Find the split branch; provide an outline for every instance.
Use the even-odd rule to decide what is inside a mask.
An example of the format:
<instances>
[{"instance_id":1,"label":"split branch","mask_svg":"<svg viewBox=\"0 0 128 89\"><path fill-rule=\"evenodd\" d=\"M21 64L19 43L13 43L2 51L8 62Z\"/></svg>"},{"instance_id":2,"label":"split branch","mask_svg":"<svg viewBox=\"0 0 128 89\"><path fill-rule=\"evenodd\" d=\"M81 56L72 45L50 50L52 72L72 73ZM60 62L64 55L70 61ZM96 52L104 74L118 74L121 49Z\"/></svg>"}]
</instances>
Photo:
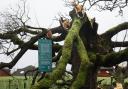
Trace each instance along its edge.
<instances>
[{"instance_id":1,"label":"split branch","mask_svg":"<svg viewBox=\"0 0 128 89\"><path fill-rule=\"evenodd\" d=\"M90 62L88 61L90 61L85 47L80 37L78 35L77 38L77 48L81 61L81 62L78 75L77 76L77 77L70 88L71 89L79 89L83 86L85 85L87 80L86 81L87 77L88 69L90 65Z\"/></svg>"},{"instance_id":2,"label":"split branch","mask_svg":"<svg viewBox=\"0 0 128 89\"><path fill-rule=\"evenodd\" d=\"M65 71L66 66L69 61L70 57L71 59L71 54L73 43L76 37L76 33L78 30L79 28L80 30L81 25L79 21L80 21L79 19L75 19L69 32L66 38L65 39L64 45L62 51L62 57L61 55L59 62L58 60L58 64L57 67L51 72L53 73L48 74L50 75L41 80L30 88L33 89L39 89L48 88L53 84L57 81L56 80L60 79Z\"/></svg>"}]
</instances>

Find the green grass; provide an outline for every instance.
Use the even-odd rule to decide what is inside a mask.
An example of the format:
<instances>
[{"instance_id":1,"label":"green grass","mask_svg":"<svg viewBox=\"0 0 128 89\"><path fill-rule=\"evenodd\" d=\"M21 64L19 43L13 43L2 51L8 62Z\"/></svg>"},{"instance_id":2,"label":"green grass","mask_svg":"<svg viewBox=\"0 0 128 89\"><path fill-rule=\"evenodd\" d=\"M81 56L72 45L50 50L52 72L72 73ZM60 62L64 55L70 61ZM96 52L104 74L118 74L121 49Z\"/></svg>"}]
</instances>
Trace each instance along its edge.
<instances>
[{"instance_id":1,"label":"green grass","mask_svg":"<svg viewBox=\"0 0 128 89\"><path fill-rule=\"evenodd\" d=\"M98 77L98 81L104 79L101 83L102 84L110 85L111 83L111 78L109 77ZM125 80L124 78L124 83L128 83L128 78L126 78ZM113 78L113 83L115 81Z\"/></svg>"},{"instance_id":2,"label":"green grass","mask_svg":"<svg viewBox=\"0 0 128 89\"><path fill-rule=\"evenodd\" d=\"M13 77L0 77L0 89L29 89L31 84L32 78L33 77L28 77L28 79L26 80L24 80L24 77L20 76L15 76ZM106 86L111 85L111 78L109 77L98 77L98 81L104 79L101 83L101 85ZM128 78L124 80L126 81L124 82L127 82L128 84ZM107 89L106 87L105 89Z\"/></svg>"},{"instance_id":3,"label":"green grass","mask_svg":"<svg viewBox=\"0 0 128 89\"><path fill-rule=\"evenodd\" d=\"M98 81L102 80L104 81L101 82L101 85L111 85L111 78L109 77L98 77ZM103 80L103 79L104 79L105 80Z\"/></svg>"},{"instance_id":4,"label":"green grass","mask_svg":"<svg viewBox=\"0 0 128 89\"><path fill-rule=\"evenodd\" d=\"M24 80L24 77L0 77L0 89L29 89L30 87L32 78L30 77L26 80Z\"/></svg>"}]
</instances>

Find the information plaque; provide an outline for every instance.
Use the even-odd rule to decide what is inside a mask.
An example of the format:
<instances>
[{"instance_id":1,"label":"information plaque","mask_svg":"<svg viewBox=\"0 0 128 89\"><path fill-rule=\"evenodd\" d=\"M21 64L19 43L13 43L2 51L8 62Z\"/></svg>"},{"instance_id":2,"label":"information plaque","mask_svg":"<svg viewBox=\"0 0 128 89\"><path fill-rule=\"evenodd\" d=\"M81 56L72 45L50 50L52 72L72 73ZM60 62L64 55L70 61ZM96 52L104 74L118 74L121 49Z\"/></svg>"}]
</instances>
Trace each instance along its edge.
<instances>
[{"instance_id":1,"label":"information plaque","mask_svg":"<svg viewBox=\"0 0 128 89\"><path fill-rule=\"evenodd\" d=\"M39 62L38 60L39 67L39 71L42 72L50 72L52 69L52 41L47 39L39 39L38 42L38 56Z\"/></svg>"}]
</instances>

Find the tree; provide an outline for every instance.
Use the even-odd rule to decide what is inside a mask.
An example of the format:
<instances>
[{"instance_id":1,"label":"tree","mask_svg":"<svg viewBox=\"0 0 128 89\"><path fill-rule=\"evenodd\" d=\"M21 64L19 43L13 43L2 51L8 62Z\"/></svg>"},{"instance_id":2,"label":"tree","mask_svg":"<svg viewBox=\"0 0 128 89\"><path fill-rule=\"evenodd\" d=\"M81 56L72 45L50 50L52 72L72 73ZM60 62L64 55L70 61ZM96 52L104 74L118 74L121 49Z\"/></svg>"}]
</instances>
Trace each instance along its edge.
<instances>
[{"instance_id":1,"label":"tree","mask_svg":"<svg viewBox=\"0 0 128 89\"><path fill-rule=\"evenodd\" d=\"M108 67L113 66L127 60L128 56L128 43L127 41L119 42L115 42L111 40L112 37L121 31L128 29L128 23L126 22L118 25L110 29L104 33L99 35L97 32L98 28L98 24L95 22L95 18L91 20L89 20L88 15L87 17L86 12L83 12L83 6L78 3L83 3L83 5L84 5L86 1L78 2L80 1L74 1L72 5L74 6L73 10L69 12L69 14L72 20L71 25L69 28L68 34L64 33L65 34L58 37L49 38L54 41L59 41L65 39L64 44L63 46L62 46L58 44L53 44L53 53L58 51L58 55L53 55L53 62L57 62L56 68L49 74L45 73L44 73L42 78L31 87L31 89L47 89L53 85L58 79L61 79L65 72L66 65L69 63L72 65L72 71L73 79L71 84L70 85L70 89L96 89L97 72L101 66ZM2 63L0 64L0 68L2 68L7 67L11 69L18 61L24 54L27 50L31 49L32 50L38 50L38 46L36 44L37 40L43 37L47 38L49 31L48 29L44 28L28 26L26 24L29 18L27 14L26 13L25 4L24 2L24 7L22 11L20 6L20 10L15 11L17 12L12 14L9 13L5 15L3 14L0 15L6 17L6 23L2 24L3 25L1 29L2 29L0 34L1 44L1 49L3 54L5 54L9 55L18 51L14 56L13 60L11 62L7 63ZM109 10L113 10L115 8L120 7L120 10L126 6L127 6L127 0L122 4L117 0L113 1L103 1L109 5L105 4L104 8L98 5L100 8L104 10L105 8ZM63 20L61 17L60 22L60 26L56 27L57 28L53 28L50 30L54 29L58 32L62 33L66 30L61 29L65 29L63 25ZM112 50L116 47L126 47L125 49L118 52ZM91 1L89 0L90 6L97 5L98 1ZM80 10L78 10L77 5L81 6L80 7ZM17 45L12 49L11 45ZM110 2L114 4L112 5L109 3L107 2ZM120 6L123 5L124 4L124 6Z\"/></svg>"}]
</instances>

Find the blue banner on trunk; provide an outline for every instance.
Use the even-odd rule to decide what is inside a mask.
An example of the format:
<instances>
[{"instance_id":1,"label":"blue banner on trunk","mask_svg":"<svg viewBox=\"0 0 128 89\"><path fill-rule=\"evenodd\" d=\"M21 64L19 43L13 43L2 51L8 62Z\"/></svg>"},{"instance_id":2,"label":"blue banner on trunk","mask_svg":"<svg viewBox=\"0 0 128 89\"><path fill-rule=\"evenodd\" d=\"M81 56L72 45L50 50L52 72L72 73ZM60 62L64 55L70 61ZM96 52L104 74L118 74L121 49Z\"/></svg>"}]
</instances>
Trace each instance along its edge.
<instances>
[{"instance_id":1,"label":"blue banner on trunk","mask_svg":"<svg viewBox=\"0 0 128 89\"><path fill-rule=\"evenodd\" d=\"M42 72L50 72L52 69L52 41L47 39L39 39L38 42L38 52L39 66L39 71Z\"/></svg>"}]
</instances>

